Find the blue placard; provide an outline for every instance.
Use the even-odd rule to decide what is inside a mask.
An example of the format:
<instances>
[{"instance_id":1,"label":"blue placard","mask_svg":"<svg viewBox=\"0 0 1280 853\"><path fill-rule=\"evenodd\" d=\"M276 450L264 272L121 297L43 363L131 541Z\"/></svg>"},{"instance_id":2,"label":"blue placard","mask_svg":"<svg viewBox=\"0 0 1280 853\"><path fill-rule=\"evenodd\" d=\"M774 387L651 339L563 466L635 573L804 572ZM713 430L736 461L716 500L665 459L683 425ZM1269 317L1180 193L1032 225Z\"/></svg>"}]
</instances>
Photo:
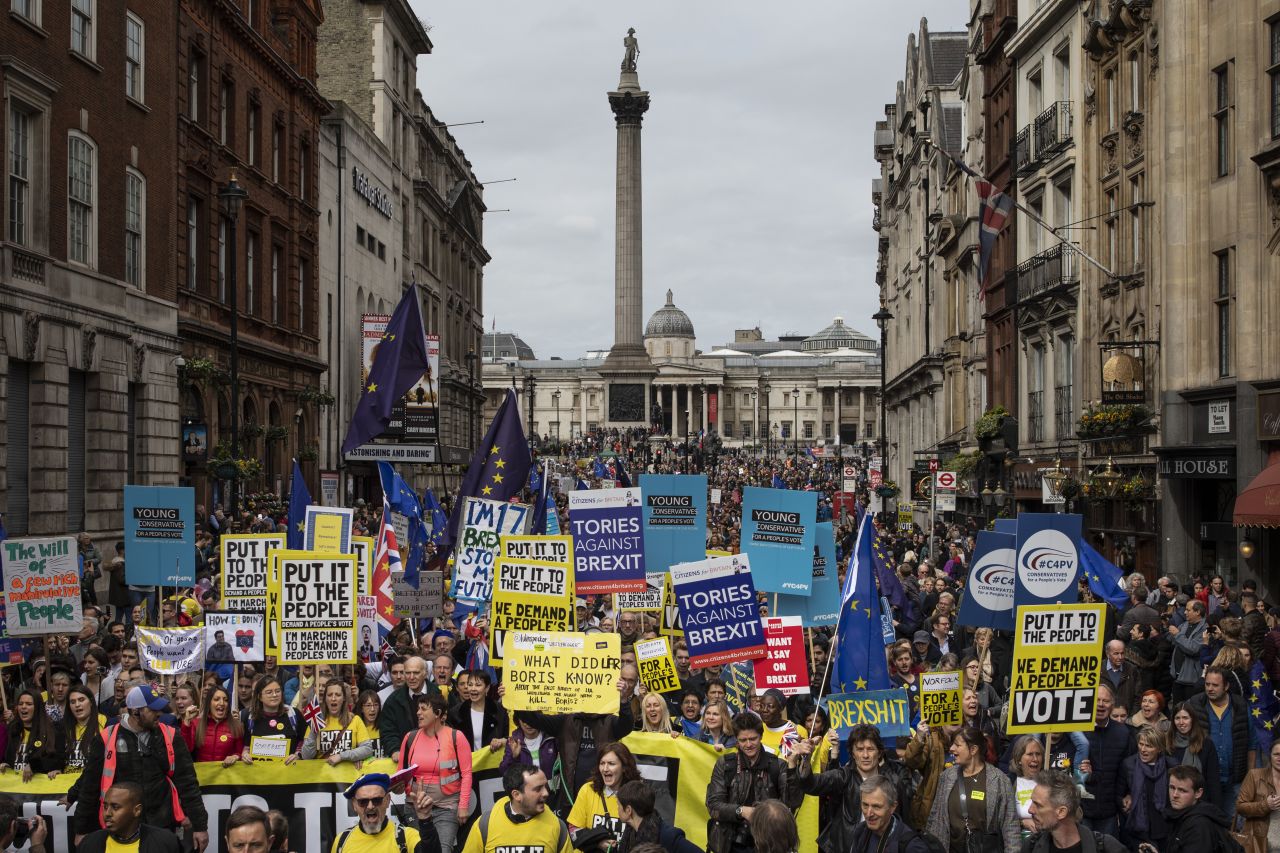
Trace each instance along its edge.
<instances>
[{"instance_id":1,"label":"blue placard","mask_svg":"<svg viewBox=\"0 0 1280 853\"><path fill-rule=\"evenodd\" d=\"M765 657L766 647L748 556L734 555L727 557L718 557L672 566L670 573L692 666L699 667Z\"/></svg>"},{"instance_id":2,"label":"blue placard","mask_svg":"<svg viewBox=\"0 0 1280 853\"><path fill-rule=\"evenodd\" d=\"M190 487L165 487L126 485L124 489L124 534L126 553L126 582L135 586L189 586L195 582L195 510L194 489Z\"/></svg>"},{"instance_id":3,"label":"blue placard","mask_svg":"<svg viewBox=\"0 0 1280 853\"><path fill-rule=\"evenodd\" d=\"M23 648L21 640L8 637L7 626L7 615L5 607L5 596L0 595L0 665L9 664L21 664L24 660Z\"/></svg>"},{"instance_id":4,"label":"blue placard","mask_svg":"<svg viewBox=\"0 0 1280 853\"><path fill-rule=\"evenodd\" d=\"M762 591L811 596L811 577L818 492L755 487L745 487L743 494L741 521L741 550L750 557L753 575L757 588Z\"/></svg>"},{"instance_id":5,"label":"blue placard","mask_svg":"<svg viewBox=\"0 0 1280 853\"><path fill-rule=\"evenodd\" d=\"M1017 540L1015 606L1038 604L1073 603L1078 601L1077 579L1080 571L1080 542L1082 527L1082 516L1073 514L1047 513L1020 513L1017 519Z\"/></svg>"},{"instance_id":6,"label":"blue placard","mask_svg":"<svg viewBox=\"0 0 1280 853\"><path fill-rule=\"evenodd\" d=\"M979 531L957 620L958 624L970 627L987 627L1012 631L1014 627L1014 608L1016 537L1010 534L987 531Z\"/></svg>"},{"instance_id":7,"label":"blue placard","mask_svg":"<svg viewBox=\"0 0 1280 853\"><path fill-rule=\"evenodd\" d=\"M1002 518L994 519L993 526L994 532L1012 535L1016 536L1017 532L1018 524L1016 519Z\"/></svg>"},{"instance_id":8,"label":"blue placard","mask_svg":"<svg viewBox=\"0 0 1280 853\"><path fill-rule=\"evenodd\" d=\"M616 488L573 491L568 497L569 527L573 542L574 588L578 595L609 593L644 592L647 588L642 530L643 523L642 492L641 488Z\"/></svg>"},{"instance_id":9,"label":"blue placard","mask_svg":"<svg viewBox=\"0 0 1280 853\"><path fill-rule=\"evenodd\" d=\"M911 722L907 692L903 687L883 690L872 690L833 695L824 699L832 727L844 739L854 726L865 723L876 726L882 737L907 736L911 734Z\"/></svg>"},{"instance_id":10,"label":"blue placard","mask_svg":"<svg viewBox=\"0 0 1280 853\"><path fill-rule=\"evenodd\" d=\"M655 475L645 474L640 476L639 483L643 495L644 541L645 564L650 571L663 571L676 564L696 561L705 558L707 514L707 479L705 475Z\"/></svg>"},{"instance_id":11,"label":"blue placard","mask_svg":"<svg viewBox=\"0 0 1280 853\"><path fill-rule=\"evenodd\" d=\"M800 615L804 627L836 625L839 618L840 596L834 535L832 522L820 522L815 525L815 539L811 586L811 594L807 596L780 594L776 596L776 607L771 610L772 615L785 616Z\"/></svg>"}]
</instances>

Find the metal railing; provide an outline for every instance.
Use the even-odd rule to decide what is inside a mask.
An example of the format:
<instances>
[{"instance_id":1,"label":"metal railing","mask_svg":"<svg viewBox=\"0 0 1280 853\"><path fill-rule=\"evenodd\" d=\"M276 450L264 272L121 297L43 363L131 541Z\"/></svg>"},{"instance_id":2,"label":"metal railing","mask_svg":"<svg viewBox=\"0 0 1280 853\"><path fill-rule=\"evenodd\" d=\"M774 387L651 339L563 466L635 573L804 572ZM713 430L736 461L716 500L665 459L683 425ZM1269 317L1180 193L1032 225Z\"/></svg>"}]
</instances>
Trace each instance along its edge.
<instances>
[{"instance_id":1,"label":"metal railing","mask_svg":"<svg viewBox=\"0 0 1280 853\"><path fill-rule=\"evenodd\" d=\"M1060 440L1070 436L1074 433L1073 402L1073 385L1055 386L1054 404L1055 438Z\"/></svg>"},{"instance_id":2,"label":"metal railing","mask_svg":"<svg viewBox=\"0 0 1280 853\"><path fill-rule=\"evenodd\" d=\"M1075 250L1061 243L1036 255L1020 264L1017 270L1018 288L1018 296L1021 301L1062 285L1078 281L1077 259Z\"/></svg>"},{"instance_id":3,"label":"metal railing","mask_svg":"<svg viewBox=\"0 0 1280 853\"><path fill-rule=\"evenodd\" d=\"M1053 154L1071 145L1072 141L1072 120L1071 101L1060 101L1053 104L1037 116L1034 122L1035 156L1039 161L1044 161Z\"/></svg>"},{"instance_id":4,"label":"metal railing","mask_svg":"<svg viewBox=\"0 0 1280 853\"><path fill-rule=\"evenodd\" d=\"M1028 126L1021 129L1015 136L1013 150L1013 168L1016 175L1022 175L1029 171L1035 165L1032 159L1031 128Z\"/></svg>"},{"instance_id":5,"label":"metal railing","mask_svg":"<svg viewBox=\"0 0 1280 853\"><path fill-rule=\"evenodd\" d=\"M1028 442L1037 443L1043 440L1043 423L1044 419L1043 412L1043 391L1030 391L1028 395L1028 410L1027 414L1028 436Z\"/></svg>"}]
</instances>

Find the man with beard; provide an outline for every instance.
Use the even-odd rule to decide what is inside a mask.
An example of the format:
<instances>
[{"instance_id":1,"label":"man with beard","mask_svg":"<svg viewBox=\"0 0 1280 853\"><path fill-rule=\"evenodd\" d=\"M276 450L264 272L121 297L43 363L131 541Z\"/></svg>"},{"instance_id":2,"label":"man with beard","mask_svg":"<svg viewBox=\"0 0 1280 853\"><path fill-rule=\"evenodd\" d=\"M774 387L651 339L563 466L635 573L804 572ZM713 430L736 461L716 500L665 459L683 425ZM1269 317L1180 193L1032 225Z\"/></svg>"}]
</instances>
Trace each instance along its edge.
<instances>
[{"instance_id":1,"label":"man with beard","mask_svg":"<svg viewBox=\"0 0 1280 853\"><path fill-rule=\"evenodd\" d=\"M351 802L358 818L357 826L343 832L335 841L331 853L394 853L411 850L415 853L441 853L440 842L431 818L432 800L420 787L416 780L411 780L407 798L411 802L418 817L418 828L408 827L388 821L387 814L390 803L390 777L384 773L371 773L358 778L343 794Z\"/></svg>"}]
</instances>

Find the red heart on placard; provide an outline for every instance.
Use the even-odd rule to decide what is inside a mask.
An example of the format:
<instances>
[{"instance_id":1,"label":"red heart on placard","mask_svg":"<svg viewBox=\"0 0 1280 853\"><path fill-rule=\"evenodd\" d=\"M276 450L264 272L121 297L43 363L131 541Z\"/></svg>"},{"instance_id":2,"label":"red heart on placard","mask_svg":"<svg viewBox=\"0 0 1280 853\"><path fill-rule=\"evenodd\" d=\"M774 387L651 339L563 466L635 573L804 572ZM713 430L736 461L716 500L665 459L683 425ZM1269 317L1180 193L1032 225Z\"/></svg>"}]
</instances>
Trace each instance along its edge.
<instances>
[{"instance_id":1,"label":"red heart on placard","mask_svg":"<svg viewBox=\"0 0 1280 853\"><path fill-rule=\"evenodd\" d=\"M255 632L251 629L238 629L235 634L236 646L243 651L248 651L253 647Z\"/></svg>"}]
</instances>

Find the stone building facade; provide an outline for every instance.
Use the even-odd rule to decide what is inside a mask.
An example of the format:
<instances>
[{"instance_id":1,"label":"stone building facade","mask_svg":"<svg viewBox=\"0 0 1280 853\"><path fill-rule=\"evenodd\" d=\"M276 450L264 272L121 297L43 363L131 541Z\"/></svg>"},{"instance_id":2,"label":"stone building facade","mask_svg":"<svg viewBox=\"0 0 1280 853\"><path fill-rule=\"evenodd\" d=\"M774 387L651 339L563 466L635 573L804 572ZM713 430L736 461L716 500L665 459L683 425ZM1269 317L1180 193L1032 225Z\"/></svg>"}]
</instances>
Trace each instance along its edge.
<instances>
[{"instance_id":1,"label":"stone building facade","mask_svg":"<svg viewBox=\"0 0 1280 853\"><path fill-rule=\"evenodd\" d=\"M262 462L262 474L244 483L245 491L287 489L292 457L300 458L312 492L318 491L315 461L320 412L312 399L325 366L319 351L317 160L320 118L330 108L316 87L316 38L323 16L318 0L263 3L252 0L179 0L176 46L177 188L180 222L174 257L183 355L188 364L182 396L182 420L207 425L210 449L230 440L231 405L238 408L241 438L238 456ZM184 480L197 488L197 501L226 501L226 485L201 461L184 462ZM237 288L240 399L233 401L228 383L232 278ZM233 174L248 194L235 222L226 215L218 194Z\"/></svg>"},{"instance_id":2,"label":"stone building facade","mask_svg":"<svg viewBox=\"0 0 1280 853\"><path fill-rule=\"evenodd\" d=\"M0 190L0 455L0 502L8 535L48 535L86 531L108 540L121 534L124 484L176 485L179 434L175 361L180 348L172 264L177 221L173 208L176 138L173 118L175 78L171 71L177 12L172 2L141 0L123 6L101 3L82 8L50 0L14 0L0 19L0 132L5 178Z\"/></svg>"}]
</instances>

